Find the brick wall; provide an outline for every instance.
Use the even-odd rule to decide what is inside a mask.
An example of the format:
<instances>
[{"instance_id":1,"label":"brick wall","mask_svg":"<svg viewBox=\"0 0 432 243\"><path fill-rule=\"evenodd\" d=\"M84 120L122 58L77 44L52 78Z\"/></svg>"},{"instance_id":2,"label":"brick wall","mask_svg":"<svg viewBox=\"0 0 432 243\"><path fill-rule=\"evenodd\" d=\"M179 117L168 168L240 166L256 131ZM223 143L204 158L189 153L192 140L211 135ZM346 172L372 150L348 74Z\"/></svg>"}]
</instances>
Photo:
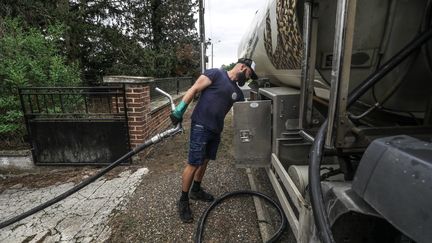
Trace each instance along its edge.
<instances>
[{"instance_id":1,"label":"brick wall","mask_svg":"<svg viewBox=\"0 0 432 243\"><path fill-rule=\"evenodd\" d=\"M130 142L132 149L158 133L159 133L169 127L170 123L169 115L171 111L169 103L166 103L152 110L150 95L150 89L152 78L115 76L108 76L103 78L105 83L125 84L126 94L126 104L128 119ZM133 160L144 158L150 150L146 149L133 158ZM118 105L121 111L124 106L120 99ZM116 105L113 103L113 109L116 109Z\"/></svg>"}]
</instances>

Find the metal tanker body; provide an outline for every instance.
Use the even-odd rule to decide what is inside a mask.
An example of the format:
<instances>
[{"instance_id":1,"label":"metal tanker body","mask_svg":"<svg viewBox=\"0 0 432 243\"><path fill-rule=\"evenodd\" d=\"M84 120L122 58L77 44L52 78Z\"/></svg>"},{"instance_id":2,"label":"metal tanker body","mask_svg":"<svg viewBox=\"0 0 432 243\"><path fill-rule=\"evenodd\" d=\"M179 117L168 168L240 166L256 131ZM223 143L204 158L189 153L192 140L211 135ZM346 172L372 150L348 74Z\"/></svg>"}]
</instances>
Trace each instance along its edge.
<instances>
[{"instance_id":1,"label":"metal tanker body","mask_svg":"<svg viewBox=\"0 0 432 243\"><path fill-rule=\"evenodd\" d=\"M234 104L234 152L238 167L263 167L283 207L296 242L432 242L432 133L432 9L432 0L298 0L270 0L256 14L238 49L238 56L252 58L256 63L256 72L260 79L249 84L250 90L249 101Z\"/></svg>"},{"instance_id":2,"label":"metal tanker body","mask_svg":"<svg viewBox=\"0 0 432 243\"><path fill-rule=\"evenodd\" d=\"M350 79L349 89L352 89L396 54L418 34L428 28L431 20L430 7L427 1L418 0L408 1L388 0L384 1L368 0L358 0L355 12L355 22L352 47ZM304 52L303 43L304 1L286 0L270 0L263 9L258 10L253 22L241 41L238 51L239 56L251 57L257 64L257 74L261 77L266 77L274 85L296 87L300 88L301 78L301 68ZM378 102L385 103L385 108L411 112L418 116L422 115L419 107L424 107L430 99L432 88L431 76L432 64L430 42L414 53L385 77L383 81L376 85L374 89L369 91L360 99L368 104L373 105ZM314 17L317 21L316 31L317 39L316 47L315 80L320 83L322 87L329 87L331 79L336 17L337 1L321 1L314 2L317 9ZM327 92L317 94L324 97Z\"/></svg>"},{"instance_id":3,"label":"metal tanker body","mask_svg":"<svg viewBox=\"0 0 432 243\"><path fill-rule=\"evenodd\" d=\"M252 58L256 63L260 63L260 67L257 67L257 73L268 78L276 84L299 87L301 63L303 53L301 32L300 25L296 11L297 5L297 1L268 1L265 7L257 11L254 19L248 30L241 40L238 52L238 55Z\"/></svg>"}]
</instances>

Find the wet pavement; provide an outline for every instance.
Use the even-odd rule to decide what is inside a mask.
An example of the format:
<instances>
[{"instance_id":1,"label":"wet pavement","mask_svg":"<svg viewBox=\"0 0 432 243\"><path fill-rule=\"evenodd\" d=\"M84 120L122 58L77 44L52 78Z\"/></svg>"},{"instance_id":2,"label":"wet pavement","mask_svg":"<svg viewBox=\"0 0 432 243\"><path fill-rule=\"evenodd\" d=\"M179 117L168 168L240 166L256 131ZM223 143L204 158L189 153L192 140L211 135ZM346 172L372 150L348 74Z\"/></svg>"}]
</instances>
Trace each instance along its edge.
<instances>
[{"instance_id":1,"label":"wet pavement","mask_svg":"<svg viewBox=\"0 0 432 243\"><path fill-rule=\"evenodd\" d=\"M127 170L122 172L117 176L113 178L103 178L93 183L67 198L29 217L7 227L0 229L0 242L102 242L108 239L111 233L111 229L108 224L109 216L117 210L121 210L126 204L128 199L133 193L143 178L148 172L148 168L141 168L135 171ZM13 217L49 200L73 187L75 183L69 182L70 183L58 184L40 188L30 188L23 187L19 184L11 188L4 190L0 195L0 221L4 221Z\"/></svg>"}]
</instances>

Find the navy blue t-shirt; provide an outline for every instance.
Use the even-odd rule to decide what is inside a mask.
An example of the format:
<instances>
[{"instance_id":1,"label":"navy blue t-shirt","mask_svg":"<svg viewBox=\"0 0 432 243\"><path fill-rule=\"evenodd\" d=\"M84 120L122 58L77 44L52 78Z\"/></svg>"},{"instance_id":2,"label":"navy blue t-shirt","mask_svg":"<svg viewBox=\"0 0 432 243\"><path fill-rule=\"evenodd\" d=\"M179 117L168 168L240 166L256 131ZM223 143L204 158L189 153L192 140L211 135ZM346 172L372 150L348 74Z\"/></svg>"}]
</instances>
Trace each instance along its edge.
<instances>
[{"instance_id":1,"label":"navy blue t-shirt","mask_svg":"<svg viewBox=\"0 0 432 243\"><path fill-rule=\"evenodd\" d=\"M211 85L202 91L199 99L192 114L192 122L197 123L216 133L221 133L223 129L225 116L231 108L234 102L240 101L244 101L244 97L242 92L235 82L231 81L226 70L221 69L208 69L203 74L211 80Z\"/></svg>"}]
</instances>

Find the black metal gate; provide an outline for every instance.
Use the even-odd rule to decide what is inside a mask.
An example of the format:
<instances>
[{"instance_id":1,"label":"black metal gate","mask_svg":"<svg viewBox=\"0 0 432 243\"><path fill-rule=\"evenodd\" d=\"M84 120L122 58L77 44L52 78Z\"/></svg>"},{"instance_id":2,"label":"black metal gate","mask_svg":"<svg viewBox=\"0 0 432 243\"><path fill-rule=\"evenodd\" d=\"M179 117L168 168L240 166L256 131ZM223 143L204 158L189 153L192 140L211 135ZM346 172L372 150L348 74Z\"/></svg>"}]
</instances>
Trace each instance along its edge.
<instances>
[{"instance_id":1,"label":"black metal gate","mask_svg":"<svg viewBox=\"0 0 432 243\"><path fill-rule=\"evenodd\" d=\"M127 115L125 92L124 86L111 87L64 87L46 88L42 87L32 88L23 88L19 90L20 97L35 164L40 165L98 165L107 164L117 159L130 150Z\"/></svg>"}]
</instances>

